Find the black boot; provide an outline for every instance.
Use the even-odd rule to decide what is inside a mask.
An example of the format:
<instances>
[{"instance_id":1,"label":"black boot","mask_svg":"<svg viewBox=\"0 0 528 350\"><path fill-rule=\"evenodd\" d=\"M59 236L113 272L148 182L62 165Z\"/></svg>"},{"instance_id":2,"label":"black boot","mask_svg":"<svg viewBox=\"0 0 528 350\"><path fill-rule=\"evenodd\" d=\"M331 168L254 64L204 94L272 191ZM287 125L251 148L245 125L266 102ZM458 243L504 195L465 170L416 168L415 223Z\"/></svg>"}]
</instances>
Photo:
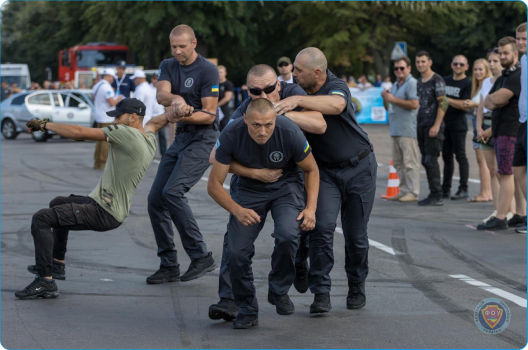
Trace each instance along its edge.
<instances>
[{"instance_id":1,"label":"black boot","mask_svg":"<svg viewBox=\"0 0 528 350\"><path fill-rule=\"evenodd\" d=\"M213 271L217 266L210 251L205 257L197 259L193 259L187 271L182 275L180 280L183 282L193 280L199 278L203 276L208 272Z\"/></svg>"},{"instance_id":2,"label":"black boot","mask_svg":"<svg viewBox=\"0 0 528 350\"><path fill-rule=\"evenodd\" d=\"M32 283L22 290L16 291L15 295L17 298L25 300L34 299L41 297L45 299L55 298L59 296L58 286L54 280L48 280L42 277L36 276Z\"/></svg>"},{"instance_id":3,"label":"black boot","mask_svg":"<svg viewBox=\"0 0 528 350\"><path fill-rule=\"evenodd\" d=\"M296 273L294 282L294 286L296 290L300 293L305 293L308 289L308 265L307 261L304 261L304 262L298 265L296 265Z\"/></svg>"},{"instance_id":4,"label":"black boot","mask_svg":"<svg viewBox=\"0 0 528 350\"><path fill-rule=\"evenodd\" d=\"M330 297L329 293L319 293L314 295L314 302L311 304L310 309L310 314L323 313L329 312L332 307L330 301Z\"/></svg>"},{"instance_id":5,"label":"black boot","mask_svg":"<svg viewBox=\"0 0 528 350\"><path fill-rule=\"evenodd\" d=\"M268 302L272 305L276 306L276 312L280 315L292 315L294 312L294 305L293 303L287 294L281 295L275 293L269 290L268 295Z\"/></svg>"},{"instance_id":6,"label":"black boot","mask_svg":"<svg viewBox=\"0 0 528 350\"><path fill-rule=\"evenodd\" d=\"M252 327L253 326L257 326L259 322L258 320L258 316L257 314L251 315L241 315L239 314L233 322L233 328L236 329L247 329Z\"/></svg>"},{"instance_id":7,"label":"black boot","mask_svg":"<svg viewBox=\"0 0 528 350\"><path fill-rule=\"evenodd\" d=\"M231 321L237 317L238 313L238 308L235 303L233 299L221 298L217 304L214 304L209 307L209 318L213 320L217 320L222 319L226 321Z\"/></svg>"},{"instance_id":8,"label":"black boot","mask_svg":"<svg viewBox=\"0 0 528 350\"><path fill-rule=\"evenodd\" d=\"M347 309L359 309L364 307L366 303L365 284L364 281L359 283L353 283L349 282L349 290L347 298Z\"/></svg>"},{"instance_id":9,"label":"black boot","mask_svg":"<svg viewBox=\"0 0 528 350\"><path fill-rule=\"evenodd\" d=\"M159 284L176 281L180 281L180 271L179 266L173 267L167 267L161 266L160 269L146 279L146 284Z\"/></svg>"}]
</instances>

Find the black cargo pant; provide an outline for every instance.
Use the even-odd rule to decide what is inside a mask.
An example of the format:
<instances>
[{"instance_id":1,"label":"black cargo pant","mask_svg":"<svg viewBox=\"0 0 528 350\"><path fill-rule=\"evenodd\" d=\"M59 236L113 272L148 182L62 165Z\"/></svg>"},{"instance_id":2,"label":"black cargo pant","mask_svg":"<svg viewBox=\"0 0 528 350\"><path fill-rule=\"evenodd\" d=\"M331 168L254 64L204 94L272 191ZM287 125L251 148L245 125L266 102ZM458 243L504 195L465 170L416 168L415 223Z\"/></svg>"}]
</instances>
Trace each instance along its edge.
<instances>
[{"instance_id":1,"label":"black cargo pant","mask_svg":"<svg viewBox=\"0 0 528 350\"><path fill-rule=\"evenodd\" d=\"M430 196L437 198L441 198L441 178L438 160L441 151L444 138L444 131L442 127L435 138L429 138L429 131L431 126L426 127L418 127L417 130L418 142L421 154L422 155L421 162L424 167L425 168L428 180L430 192Z\"/></svg>"},{"instance_id":2,"label":"black cargo pant","mask_svg":"<svg viewBox=\"0 0 528 350\"><path fill-rule=\"evenodd\" d=\"M86 196L81 196L71 195L68 197L57 197L50 202L50 209L42 209L33 215L31 229L35 247L35 255L36 263L39 275L43 277L52 275L53 259L64 260L69 232L70 230L79 231L85 230L100 231L106 231L114 229L122 224L91 198Z\"/></svg>"},{"instance_id":3,"label":"black cargo pant","mask_svg":"<svg viewBox=\"0 0 528 350\"><path fill-rule=\"evenodd\" d=\"M224 236L221 264L219 272L219 286L218 293L220 298L233 299L233 295L228 267L228 256L229 252L228 245L228 232L226 232ZM299 248L295 260L295 265L299 265L303 263L308 259L309 245L309 234L304 231L300 238ZM237 189L237 176L233 175L231 179L230 192L231 197L234 197Z\"/></svg>"},{"instance_id":4,"label":"black cargo pant","mask_svg":"<svg viewBox=\"0 0 528 350\"><path fill-rule=\"evenodd\" d=\"M304 209L306 201L304 189L300 183L288 183L273 191L256 191L240 187L232 199L244 208L253 210L261 217L261 223L245 227L234 216L230 215L227 238L228 247L227 262L234 299L240 314L252 315L258 313L258 306L253 282L252 259L255 253L254 243L263 227L269 210L274 220L274 231L272 235L275 244L271 259L271 271L268 276L269 288L272 292L280 295L287 294L295 278L295 256L299 245L301 221L297 221L298 214Z\"/></svg>"},{"instance_id":5,"label":"black cargo pant","mask_svg":"<svg viewBox=\"0 0 528 350\"><path fill-rule=\"evenodd\" d=\"M371 153L354 166L348 166L342 169L330 169L323 167L319 167L320 175L320 185L316 216L316 224L315 229L309 232L309 251L310 265L308 277L310 291L314 294L330 292L331 286L330 273L334 265L333 240L338 213L341 209L341 220L345 244L345 269L348 281L352 283L363 282L368 276L368 252L369 246L367 228L368 221L373 207L376 187L377 165L375 154ZM305 247L300 247L298 256L306 255Z\"/></svg>"},{"instance_id":6,"label":"black cargo pant","mask_svg":"<svg viewBox=\"0 0 528 350\"><path fill-rule=\"evenodd\" d=\"M454 161L453 157L455 154L459 166L460 178L458 191L468 191L469 164L466 152L466 139L467 131L456 131L445 129L444 132L444 137L442 153L444 164L444 176L442 186L442 192L445 194L449 194L452 186L452 179L454 171Z\"/></svg>"},{"instance_id":7,"label":"black cargo pant","mask_svg":"<svg viewBox=\"0 0 528 350\"><path fill-rule=\"evenodd\" d=\"M218 131L211 129L206 129L195 132L186 132L177 134L173 143L162 158L153 184L148 197L148 211L158 248L157 253L161 260L160 266L173 267L178 265L177 254L174 243L174 235L172 223L176 226L182 241L183 246L190 259L196 259L204 257L208 254L207 248L185 195L201 178L209 166L209 156L218 136Z\"/></svg>"}]
</instances>

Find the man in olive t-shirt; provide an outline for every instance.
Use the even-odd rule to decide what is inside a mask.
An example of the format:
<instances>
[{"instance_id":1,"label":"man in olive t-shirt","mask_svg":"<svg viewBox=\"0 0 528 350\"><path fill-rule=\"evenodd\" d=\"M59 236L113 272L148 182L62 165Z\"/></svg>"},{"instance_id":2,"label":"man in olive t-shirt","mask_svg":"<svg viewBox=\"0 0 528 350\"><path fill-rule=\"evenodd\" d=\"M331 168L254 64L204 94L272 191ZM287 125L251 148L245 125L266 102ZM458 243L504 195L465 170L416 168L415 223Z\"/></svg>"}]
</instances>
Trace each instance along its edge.
<instances>
[{"instance_id":1,"label":"man in olive t-shirt","mask_svg":"<svg viewBox=\"0 0 528 350\"><path fill-rule=\"evenodd\" d=\"M35 245L36 265L28 265L28 270L37 275L33 282L21 291L14 292L19 299L55 298L60 295L54 279L65 279L65 266L64 261L69 231L89 230L98 231L106 231L118 228L128 215L131 199L134 192L154 157L157 145L155 133L167 124L168 120L164 114L151 119L143 129L143 119L146 108L142 101L133 98L121 100L114 111L107 112L108 116L115 117L114 124L101 129L53 123L33 119L27 123L27 131L50 131L67 138L110 142L109 157L101 179L89 196L81 196L57 197L50 202L50 208L40 210L33 215L31 230Z\"/></svg>"}]
</instances>

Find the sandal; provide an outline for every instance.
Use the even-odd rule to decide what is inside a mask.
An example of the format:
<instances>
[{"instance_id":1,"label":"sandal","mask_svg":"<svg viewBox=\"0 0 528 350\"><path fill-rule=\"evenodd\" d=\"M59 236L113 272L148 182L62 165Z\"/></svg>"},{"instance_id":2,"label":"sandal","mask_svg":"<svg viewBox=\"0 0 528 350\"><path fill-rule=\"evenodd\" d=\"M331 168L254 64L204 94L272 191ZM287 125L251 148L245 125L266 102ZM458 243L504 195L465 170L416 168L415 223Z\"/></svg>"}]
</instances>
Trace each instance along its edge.
<instances>
[{"instance_id":1,"label":"sandal","mask_svg":"<svg viewBox=\"0 0 528 350\"><path fill-rule=\"evenodd\" d=\"M475 196L477 197L469 198L468 197L467 202L489 202L493 201L493 199L483 200L477 198L480 196Z\"/></svg>"}]
</instances>

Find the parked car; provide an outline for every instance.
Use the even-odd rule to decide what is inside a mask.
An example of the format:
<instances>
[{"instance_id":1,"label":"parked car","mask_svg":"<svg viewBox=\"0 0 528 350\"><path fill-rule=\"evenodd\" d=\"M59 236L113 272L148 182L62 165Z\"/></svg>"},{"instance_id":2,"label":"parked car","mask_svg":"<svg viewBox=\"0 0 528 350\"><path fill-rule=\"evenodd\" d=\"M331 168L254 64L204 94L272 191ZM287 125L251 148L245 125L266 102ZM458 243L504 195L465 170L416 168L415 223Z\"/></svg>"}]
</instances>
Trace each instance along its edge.
<instances>
[{"instance_id":1,"label":"parked car","mask_svg":"<svg viewBox=\"0 0 528 350\"><path fill-rule=\"evenodd\" d=\"M11 140L16 138L20 132L26 132L25 123L31 119L36 118L42 119L49 118L51 122L78 125L88 127L92 127L94 122L94 106L91 97L91 90L39 90L34 92L30 91L24 92L14 95L3 101L0 106L0 117L1 132L5 139ZM55 134L51 132L39 132L32 132L33 139L38 142L44 142Z\"/></svg>"}]
</instances>

